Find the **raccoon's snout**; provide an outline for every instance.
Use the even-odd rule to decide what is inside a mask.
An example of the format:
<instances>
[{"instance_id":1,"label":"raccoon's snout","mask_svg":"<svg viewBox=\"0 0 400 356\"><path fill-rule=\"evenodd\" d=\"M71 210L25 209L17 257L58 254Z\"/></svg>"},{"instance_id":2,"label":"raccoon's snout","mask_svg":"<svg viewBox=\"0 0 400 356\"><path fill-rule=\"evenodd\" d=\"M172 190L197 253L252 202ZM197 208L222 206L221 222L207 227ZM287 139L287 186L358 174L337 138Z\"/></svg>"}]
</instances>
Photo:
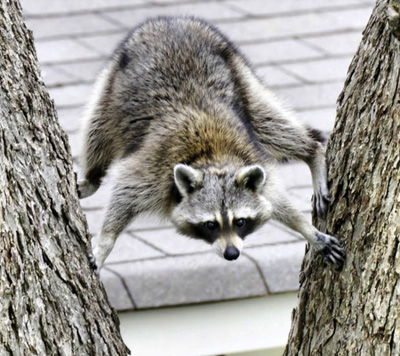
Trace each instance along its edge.
<instances>
[{"instance_id":1,"label":"raccoon's snout","mask_svg":"<svg viewBox=\"0 0 400 356\"><path fill-rule=\"evenodd\" d=\"M228 246L230 247L227 247L224 253L224 257L225 259L230 261L235 260L239 257L240 253L239 249L233 246Z\"/></svg>"},{"instance_id":2,"label":"raccoon's snout","mask_svg":"<svg viewBox=\"0 0 400 356\"><path fill-rule=\"evenodd\" d=\"M236 260L240 256L240 252L243 246L243 241L240 237L235 234L228 236L222 236L218 238L214 241L213 246L217 254L227 260L230 261Z\"/></svg>"}]
</instances>

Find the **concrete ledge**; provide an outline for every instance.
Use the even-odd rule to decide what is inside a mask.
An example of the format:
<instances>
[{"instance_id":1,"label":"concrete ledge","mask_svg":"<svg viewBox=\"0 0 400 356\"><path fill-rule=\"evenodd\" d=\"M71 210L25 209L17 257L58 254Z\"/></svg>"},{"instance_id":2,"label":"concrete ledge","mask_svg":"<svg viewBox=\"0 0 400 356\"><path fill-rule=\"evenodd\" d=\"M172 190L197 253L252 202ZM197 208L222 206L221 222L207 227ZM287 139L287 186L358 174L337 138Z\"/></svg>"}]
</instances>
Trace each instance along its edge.
<instances>
[{"instance_id":1,"label":"concrete ledge","mask_svg":"<svg viewBox=\"0 0 400 356\"><path fill-rule=\"evenodd\" d=\"M281 355L278 350L285 346L290 326L292 309L297 305L297 293L288 293L259 298L199 305L132 312L119 313L122 335L125 342L134 354L142 356L181 356L243 355L250 356L255 355L272 356ZM262 349L262 353L255 352Z\"/></svg>"}]
</instances>

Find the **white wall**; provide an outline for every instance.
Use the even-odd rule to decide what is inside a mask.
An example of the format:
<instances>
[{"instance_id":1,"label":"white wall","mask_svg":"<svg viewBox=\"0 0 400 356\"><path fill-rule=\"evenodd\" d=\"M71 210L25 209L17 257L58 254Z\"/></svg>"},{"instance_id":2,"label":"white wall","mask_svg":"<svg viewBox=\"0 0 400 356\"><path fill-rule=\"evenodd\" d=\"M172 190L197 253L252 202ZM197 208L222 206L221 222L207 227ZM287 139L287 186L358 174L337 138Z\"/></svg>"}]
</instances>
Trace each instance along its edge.
<instances>
[{"instance_id":1,"label":"white wall","mask_svg":"<svg viewBox=\"0 0 400 356\"><path fill-rule=\"evenodd\" d=\"M290 325L292 308L296 306L297 300L297 293L291 293L264 297L216 303L131 312L120 313L121 329L124 340L135 356L209 356L227 354L234 356L252 356L251 351L257 351L254 356L273 356L282 354L281 349L286 343ZM269 352L259 350L274 349Z\"/></svg>"}]
</instances>

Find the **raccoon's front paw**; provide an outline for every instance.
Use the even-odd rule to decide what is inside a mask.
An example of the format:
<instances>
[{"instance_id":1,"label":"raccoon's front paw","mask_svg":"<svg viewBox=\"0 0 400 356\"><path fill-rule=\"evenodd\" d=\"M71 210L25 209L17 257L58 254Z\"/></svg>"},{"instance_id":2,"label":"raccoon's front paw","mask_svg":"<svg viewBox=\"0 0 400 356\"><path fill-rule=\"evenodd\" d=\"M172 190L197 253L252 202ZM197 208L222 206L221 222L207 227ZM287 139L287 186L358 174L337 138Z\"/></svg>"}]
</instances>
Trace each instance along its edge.
<instances>
[{"instance_id":1,"label":"raccoon's front paw","mask_svg":"<svg viewBox=\"0 0 400 356\"><path fill-rule=\"evenodd\" d=\"M89 260L90 266L94 271L97 275L100 275L100 268L97 266L95 257L91 254L89 254Z\"/></svg>"},{"instance_id":2,"label":"raccoon's front paw","mask_svg":"<svg viewBox=\"0 0 400 356\"><path fill-rule=\"evenodd\" d=\"M327 188L327 187L320 186L316 191L315 190L312 199L313 211L314 215L316 215L319 217L325 217L327 212L328 207L330 200L329 192Z\"/></svg>"},{"instance_id":3,"label":"raccoon's front paw","mask_svg":"<svg viewBox=\"0 0 400 356\"><path fill-rule=\"evenodd\" d=\"M345 250L342 248L338 239L330 235L322 233L318 231L316 234L316 240L315 247L318 252L324 257L324 259L333 264L340 266L342 266L345 260Z\"/></svg>"}]
</instances>

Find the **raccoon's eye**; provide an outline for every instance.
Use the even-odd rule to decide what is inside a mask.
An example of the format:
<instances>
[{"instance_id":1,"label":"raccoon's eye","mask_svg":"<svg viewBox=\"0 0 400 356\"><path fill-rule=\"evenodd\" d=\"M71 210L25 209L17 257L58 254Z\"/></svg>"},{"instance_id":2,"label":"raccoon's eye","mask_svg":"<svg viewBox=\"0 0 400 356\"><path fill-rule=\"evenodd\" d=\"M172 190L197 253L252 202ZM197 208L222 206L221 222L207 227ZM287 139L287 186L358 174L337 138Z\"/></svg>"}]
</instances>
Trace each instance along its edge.
<instances>
[{"instance_id":1,"label":"raccoon's eye","mask_svg":"<svg viewBox=\"0 0 400 356\"><path fill-rule=\"evenodd\" d=\"M238 228L242 228L246 226L246 219L242 218L235 220L234 223Z\"/></svg>"},{"instance_id":2,"label":"raccoon's eye","mask_svg":"<svg viewBox=\"0 0 400 356\"><path fill-rule=\"evenodd\" d=\"M217 227L217 223L216 223L212 221L208 221L205 223L205 227L209 230L215 230Z\"/></svg>"}]
</instances>

